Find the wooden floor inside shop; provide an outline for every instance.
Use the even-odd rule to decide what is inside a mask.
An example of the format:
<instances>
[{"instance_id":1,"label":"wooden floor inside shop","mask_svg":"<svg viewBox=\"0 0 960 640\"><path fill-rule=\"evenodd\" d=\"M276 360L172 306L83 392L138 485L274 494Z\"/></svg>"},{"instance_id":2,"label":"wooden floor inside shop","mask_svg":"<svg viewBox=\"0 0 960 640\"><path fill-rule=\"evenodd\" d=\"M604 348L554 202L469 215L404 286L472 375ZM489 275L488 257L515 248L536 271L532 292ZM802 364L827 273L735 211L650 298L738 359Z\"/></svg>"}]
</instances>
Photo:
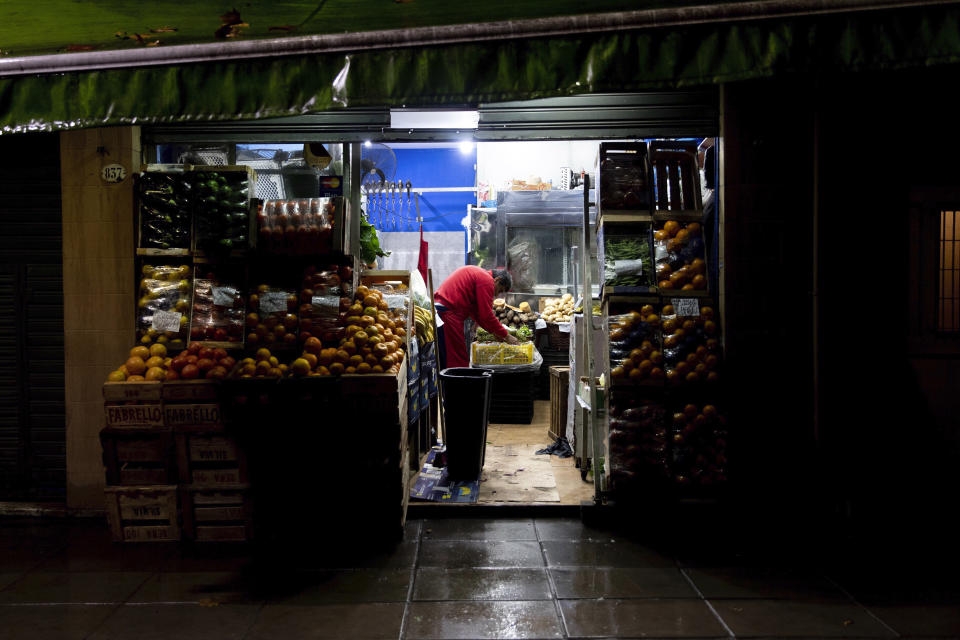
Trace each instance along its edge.
<instances>
[{"instance_id":1,"label":"wooden floor inside shop","mask_svg":"<svg viewBox=\"0 0 960 640\"><path fill-rule=\"evenodd\" d=\"M550 422L550 401L536 399L533 418L530 424L505 424L489 423L488 428L485 463L482 471L477 504L489 505L494 504L516 505L520 504L567 505L580 505L582 501L593 499L594 491L592 476L582 479L574 457L560 458L555 455L536 455L536 451L550 446L554 441L548 434ZM418 502L419 506L439 503Z\"/></svg>"}]
</instances>

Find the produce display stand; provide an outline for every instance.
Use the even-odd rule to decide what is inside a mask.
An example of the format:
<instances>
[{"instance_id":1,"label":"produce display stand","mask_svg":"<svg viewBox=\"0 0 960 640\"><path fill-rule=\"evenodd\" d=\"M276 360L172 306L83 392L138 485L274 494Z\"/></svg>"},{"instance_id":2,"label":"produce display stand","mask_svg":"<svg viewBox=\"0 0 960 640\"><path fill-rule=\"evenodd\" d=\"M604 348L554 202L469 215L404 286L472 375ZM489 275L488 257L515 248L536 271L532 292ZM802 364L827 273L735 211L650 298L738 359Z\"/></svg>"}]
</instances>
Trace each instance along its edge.
<instances>
[{"instance_id":1,"label":"produce display stand","mask_svg":"<svg viewBox=\"0 0 960 640\"><path fill-rule=\"evenodd\" d=\"M200 542L252 541L260 537L267 544L311 543L336 532L353 538L396 539L402 534L409 488L408 413L408 367L420 365L407 357L399 372L295 377L288 367L305 346L303 305L344 310L343 296L352 296L359 283L359 161L359 143L344 148L344 196L325 201L324 219L332 221L327 252L301 251L303 244L258 246L261 204L254 196L255 173L246 166L146 165L138 178L136 209L136 281L144 280L137 300L138 344L148 349L162 343L171 347L149 367L198 379L136 380L137 369L117 371L130 380L104 383L103 459L107 483L105 498L114 541L185 540ZM262 345L245 344L248 330L252 333L248 295L255 283L292 282L302 274L301 287L294 287L286 303L298 305L296 314L288 307L279 311L298 339L282 341L278 325L269 351L281 376L241 378L241 361ZM204 321L204 326L230 327L229 340L219 339L223 334L190 334L198 306L198 281L215 273L236 302L223 302L223 293L207 289L207 309L221 308L223 320ZM195 358L192 376L171 364L182 348L191 344L223 350L201 369L204 360ZM409 282L409 272L368 272L362 275L364 283ZM331 272L338 286L330 291L307 277ZM343 333L342 323L324 338L326 348ZM329 527L331 518L350 522L350 527ZM411 328L412 301L407 303L405 326ZM272 307L257 306L260 317L276 310ZM220 224L230 242L219 242ZM162 246L174 237L181 246ZM146 279L160 283L148 291ZM318 328L320 315L308 315ZM162 298L168 288L177 294ZM407 333L406 354L411 352Z\"/></svg>"},{"instance_id":2,"label":"produce display stand","mask_svg":"<svg viewBox=\"0 0 960 640\"><path fill-rule=\"evenodd\" d=\"M708 289L700 223L703 217L695 145L671 141L656 141L648 144L649 172L645 187L648 193L634 199L650 203L646 210L609 209L606 188L620 178L606 178L604 172L621 171L624 164L605 164L606 143L602 144L599 159L600 185L598 227L598 252L603 253L603 236L612 228L650 243L651 271L657 274L649 287L602 286L603 328L608 345L602 354L595 354L598 368L610 382L604 401L605 418L597 430L591 447L604 457L604 472L596 494L597 501L630 502L716 499L722 492L725 481L726 421L722 414L723 382L714 382L721 351L718 331L698 315L664 314L669 311L714 308ZM686 273L668 278L677 269ZM617 194L629 191L619 184ZM702 251L700 262L691 261ZM637 155L644 154L638 142Z\"/></svg>"}]
</instances>

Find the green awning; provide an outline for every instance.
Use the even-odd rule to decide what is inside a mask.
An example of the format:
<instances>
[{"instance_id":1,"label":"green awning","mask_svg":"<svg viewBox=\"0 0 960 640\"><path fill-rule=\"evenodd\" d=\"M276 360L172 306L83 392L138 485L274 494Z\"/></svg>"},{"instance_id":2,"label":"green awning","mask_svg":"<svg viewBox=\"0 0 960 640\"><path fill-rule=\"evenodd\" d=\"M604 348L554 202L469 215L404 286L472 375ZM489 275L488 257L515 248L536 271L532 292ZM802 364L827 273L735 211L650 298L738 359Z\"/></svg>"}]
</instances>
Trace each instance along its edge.
<instances>
[{"instance_id":1,"label":"green awning","mask_svg":"<svg viewBox=\"0 0 960 640\"><path fill-rule=\"evenodd\" d=\"M904 8L658 27L413 47L377 49L35 75L0 77L0 127L6 132L135 123L161 123L288 116L354 106L448 106L591 93L692 87L798 72L839 73L913 68L960 61L960 7L952 3ZM382 3L384 16L397 7L439 7L442 3L419 0L408 3ZM514 2L518 17L530 16L534 2ZM602 2L595 5L606 12L636 3ZM141 3L168 8L172 17L180 2ZM304 11L315 3L284 3ZM382 16L369 24L382 29L386 19ZM29 48L26 38L15 42L20 51ZM562 11L581 3L557 2ZM277 15L278 22L294 19L292 15ZM341 5L373 4L340 0ZM318 15L338 3L330 0ZM65 3L83 5L125 3Z\"/></svg>"}]
</instances>

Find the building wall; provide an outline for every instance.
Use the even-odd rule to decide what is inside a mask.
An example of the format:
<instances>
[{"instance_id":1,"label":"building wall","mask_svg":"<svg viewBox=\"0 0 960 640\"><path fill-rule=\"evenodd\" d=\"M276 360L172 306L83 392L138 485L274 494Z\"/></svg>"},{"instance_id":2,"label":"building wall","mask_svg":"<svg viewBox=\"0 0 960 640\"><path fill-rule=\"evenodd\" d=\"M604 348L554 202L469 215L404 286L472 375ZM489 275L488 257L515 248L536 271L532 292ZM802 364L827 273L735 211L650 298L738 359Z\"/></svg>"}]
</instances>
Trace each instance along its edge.
<instances>
[{"instance_id":1,"label":"building wall","mask_svg":"<svg viewBox=\"0 0 960 640\"><path fill-rule=\"evenodd\" d=\"M124 362L135 338L133 182L131 177L118 184L103 183L100 176L101 166L121 163L129 176L140 169L140 137L138 127L116 127L61 132L61 171L63 222L63 263L67 472L67 506L72 509L103 509L104 475L98 434L103 425L101 386L108 373Z\"/></svg>"}]
</instances>

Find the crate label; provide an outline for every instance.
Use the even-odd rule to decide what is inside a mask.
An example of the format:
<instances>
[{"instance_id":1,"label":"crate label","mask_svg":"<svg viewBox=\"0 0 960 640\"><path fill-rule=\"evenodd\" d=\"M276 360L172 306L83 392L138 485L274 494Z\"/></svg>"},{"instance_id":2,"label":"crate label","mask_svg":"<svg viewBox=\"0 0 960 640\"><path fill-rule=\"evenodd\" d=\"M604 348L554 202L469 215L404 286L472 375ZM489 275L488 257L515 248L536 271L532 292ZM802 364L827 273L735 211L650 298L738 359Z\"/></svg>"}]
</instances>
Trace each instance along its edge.
<instances>
[{"instance_id":1,"label":"crate label","mask_svg":"<svg viewBox=\"0 0 960 640\"><path fill-rule=\"evenodd\" d=\"M128 526L123 528L123 536L124 540L135 541L165 540L178 539L176 527L172 526Z\"/></svg>"},{"instance_id":2,"label":"crate label","mask_svg":"<svg viewBox=\"0 0 960 640\"><path fill-rule=\"evenodd\" d=\"M675 314L679 316L699 316L700 314L698 299L694 298L672 298L671 302L674 307Z\"/></svg>"},{"instance_id":3,"label":"crate label","mask_svg":"<svg viewBox=\"0 0 960 640\"><path fill-rule=\"evenodd\" d=\"M135 440L119 439L116 443L116 451L117 459L122 462L163 462L167 460L167 452L161 439L157 438L144 438Z\"/></svg>"},{"instance_id":4,"label":"crate label","mask_svg":"<svg viewBox=\"0 0 960 640\"><path fill-rule=\"evenodd\" d=\"M215 383L211 380L199 380L181 381L166 382L163 384L162 397L166 400L213 400L217 397Z\"/></svg>"},{"instance_id":5,"label":"crate label","mask_svg":"<svg viewBox=\"0 0 960 640\"><path fill-rule=\"evenodd\" d=\"M109 426L163 426L163 409L161 404L141 404L139 405L105 405L106 421Z\"/></svg>"},{"instance_id":6,"label":"crate label","mask_svg":"<svg viewBox=\"0 0 960 640\"><path fill-rule=\"evenodd\" d=\"M132 495L119 495L117 499L122 520L150 520L169 519L171 515L170 495L163 494L154 496Z\"/></svg>"},{"instance_id":7,"label":"crate label","mask_svg":"<svg viewBox=\"0 0 960 640\"><path fill-rule=\"evenodd\" d=\"M216 306L229 307L233 307L235 298L237 294L237 289L230 287L215 287L211 287L213 303Z\"/></svg>"},{"instance_id":8,"label":"crate label","mask_svg":"<svg viewBox=\"0 0 960 640\"><path fill-rule=\"evenodd\" d=\"M226 492L218 491L216 492L197 492L192 497L194 505L224 505L243 504L244 496L241 492Z\"/></svg>"},{"instance_id":9,"label":"crate label","mask_svg":"<svg viewBox=\"0 0 960 640\"><path fill-rule=\"evenodd\" d=\"M214 470L204 469L194 470L191 475L192 481L197 484L237 484L241 482L240 473L239 469L218 469Z\"/></svg>"},{"instance_id":10,"label":"crate label","mask_svg":"<svg viewBox=\"0 0 960 640\"><path fill-rule=\"evenodd\" d=\"M635 259L631 260L613 260L613 270L617 276L632 275L641 275L643 268L643 259Z\"/></svg>"},{"instance_id":11,"label":"crate label","mask_svg":"<svg viewBox=\"0 0 960 640\"><path fill-rule=\"evenodd\" d=\"M235 461L237 458L237 450L236 443L231 439L220 437L214 438L192 438L190 442L190 458L192 461L209 462L214 462Z\"/></svg>"},{"instance_id":12,"label":"crate label","mask_svg":"<svg viewBox=\"0 0 960 640\"><path fill-rule=\"evenodd\" d=\"M181 322L182 314L179 312L173 312L161 310L156 310L152 317L151 329L163 332L179 332L181 328Z\"/></svg>"},{"instance_id":13,"label":"crate label","mask_svg":"<svg viewBox=\"0 0 960 640\"><path fill-rule=\"evenodd\" d=\"M224 506L222 507L200 507L195 509L195 520L198 522L224 521L235 521L244 519L243 506Z\"/></svg>"},{"instance_id":14,"label":"crate label","mask_svg":"<svg viewBox=\"0 0 960 640\"><path fill-rule=\"evenodd\" d=\"M267 292L260 295L259 302L260 312L264 314L281 313L285 313L288 307L287 304L288 294L284 292Z\"/></svg>"},{"instance_id":15,"label":"crate label","mask_svg":"<svg viewBox=\"0 0 960 640\"><path fill-rule=\"evenodd\" d=\"M184 404L180 405L165 405L165 418L167 426L207 425L220 424L221 420L220 409L219 404Z\"/></svg>"}]
</instances>

